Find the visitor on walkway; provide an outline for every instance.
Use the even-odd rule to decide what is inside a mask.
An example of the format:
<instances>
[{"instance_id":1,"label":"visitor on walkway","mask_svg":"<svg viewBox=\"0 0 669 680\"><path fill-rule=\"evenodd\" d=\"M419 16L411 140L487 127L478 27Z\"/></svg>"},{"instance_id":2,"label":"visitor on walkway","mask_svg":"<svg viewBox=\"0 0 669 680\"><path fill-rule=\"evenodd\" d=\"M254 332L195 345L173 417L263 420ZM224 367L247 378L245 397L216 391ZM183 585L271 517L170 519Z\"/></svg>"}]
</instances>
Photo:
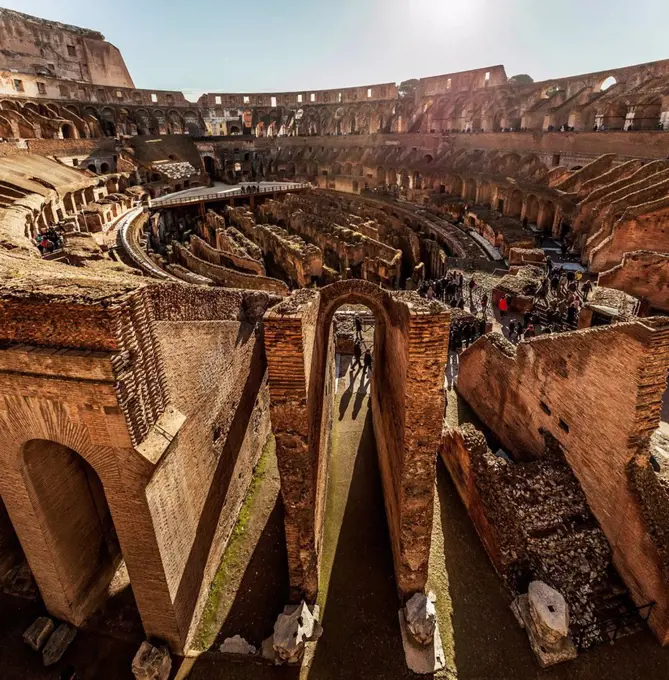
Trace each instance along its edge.
<instances>
[{"instance_id":1,"label":"visitor on walkway","mask_svg":"<svg viewBox=\"0 0 669 680\"><path fill-rule=\"evenodd\" d=\"M584 302L587 301L588 297L591 292L593 288L593 284L590 280L586 280L582 287L583 298Z\"/></svg>"},{"instance_id":2,"label":"visitor on walkway","mask_svg":"<svg viewBox=\"0 0 669 680\"><path fill-rule=\"evenodd\" d=\"M356 341L362 341L362 333L363 329L362 322L358 314L356 314L354 319L355 327L355 337Z\"/></svg>"},{"instance_id":3,"label":"visitor on walkway","mask_svg":"<svg viewBox=\"0 0 669 680\"><path fill-rule=\"evenodd\" d=\"M368 347L365 352L364 359L363 374L369 371L370 375L372 371L372 353Z\"/></svg>"},{"instance_id":4,"label":"visitor on walkway","mask_svg":"<svg viewBox=\"0 0 669 680\"><path fill-rule=\"evenodd\" d=\"M356 340L354 346L354 361L351 366L351 370L352 369L357 366L362 367L361 357L362 359L362 347L360 341Z\"/></svg>"},{"instance_id":5,"label":"visitor on walkway","mask_svg":"<svg viewBox=\"0 0 669 680\"><path fill-rule=\"evenodd\" d=\"M501 297L498 304L498 307L500 314L501 319L505 318L508 311L508 304L506 298L505 296Z\"/></svg>"}]
</instances>

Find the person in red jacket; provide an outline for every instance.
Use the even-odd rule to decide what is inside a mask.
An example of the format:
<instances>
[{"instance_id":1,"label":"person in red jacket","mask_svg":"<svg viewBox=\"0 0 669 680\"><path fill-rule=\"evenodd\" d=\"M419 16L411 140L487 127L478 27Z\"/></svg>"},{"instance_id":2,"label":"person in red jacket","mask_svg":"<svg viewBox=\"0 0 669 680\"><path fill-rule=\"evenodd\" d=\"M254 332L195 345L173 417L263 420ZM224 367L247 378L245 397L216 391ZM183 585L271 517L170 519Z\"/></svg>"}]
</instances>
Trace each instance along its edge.
<instances>
[{"instance_id":1,"label":"person in red jacket","mask_svg":"<svg viewBox=\"0 0 669 680\"><path fill-rule=\"evenodd\" d=\"M503 318L505 317L508 311L508 304L505 297L501 297L498 304L498 308L500 313L500 317Z\"/></svg>"}]
</instances>

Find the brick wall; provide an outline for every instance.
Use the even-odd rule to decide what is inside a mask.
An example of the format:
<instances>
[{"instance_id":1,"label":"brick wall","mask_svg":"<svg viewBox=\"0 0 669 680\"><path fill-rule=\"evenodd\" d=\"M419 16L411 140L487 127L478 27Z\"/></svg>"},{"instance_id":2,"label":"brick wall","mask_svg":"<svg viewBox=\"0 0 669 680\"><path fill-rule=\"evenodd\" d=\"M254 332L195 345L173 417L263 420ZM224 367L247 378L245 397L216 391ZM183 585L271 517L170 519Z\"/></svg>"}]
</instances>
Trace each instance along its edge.
<instances>
[{"instance_id":1,"label":"brick wall","mask_svg":"<svg viewBox=\"0 0 669 680\"><path fill-rule=\"evenodd\" d=\"M647 251L638 251L625 254L620 264L609 270L599 274L598 285L622 290L639 299L647 301L653 308L664 311L669 313L669 254L665 254Z\"/></svg>"},{"instance_id":2,"label":"brick wall","mask_svg":"<svg viewBox=\"0 0 669 680\"><path fill-rule=\"evenodd\" d=\"M664 349L667 339L662 327L667 319L605 327L540 338L514 346L497 333L484 336L461 355L458 391L513 456L541 456L544 431L551 433L559 442L586 495L589 505L611 544L615 564L638 604L656 601L658 605L651 619L651 625L662 642L669 641L669 600L658 552L643 517L640 503L629 486L627 465L647 447L649 434L659 425L661 399L666 386L666 371L669 364Z\"/></svg>"}]
</instances>

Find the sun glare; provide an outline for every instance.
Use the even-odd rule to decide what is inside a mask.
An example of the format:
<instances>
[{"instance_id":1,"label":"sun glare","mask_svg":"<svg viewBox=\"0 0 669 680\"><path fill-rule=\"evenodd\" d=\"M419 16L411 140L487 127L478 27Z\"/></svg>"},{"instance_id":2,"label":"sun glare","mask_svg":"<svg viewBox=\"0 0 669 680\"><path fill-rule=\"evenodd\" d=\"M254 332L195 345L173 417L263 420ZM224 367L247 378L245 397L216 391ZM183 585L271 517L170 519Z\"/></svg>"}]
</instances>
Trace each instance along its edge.
<instances>
[{"instance_id":1,"label":"sun glare","mask_svg":"<svg viewBox=\"0 0 669 680\"><path fill-rule=\"evenodd\" d=\"M409 0L410 12L412 19L416 25L427 30L431 29L460 28L473 21L479 16L480 0L460 0L456 1L450 0Z\"/></svg>"}]
</instances>

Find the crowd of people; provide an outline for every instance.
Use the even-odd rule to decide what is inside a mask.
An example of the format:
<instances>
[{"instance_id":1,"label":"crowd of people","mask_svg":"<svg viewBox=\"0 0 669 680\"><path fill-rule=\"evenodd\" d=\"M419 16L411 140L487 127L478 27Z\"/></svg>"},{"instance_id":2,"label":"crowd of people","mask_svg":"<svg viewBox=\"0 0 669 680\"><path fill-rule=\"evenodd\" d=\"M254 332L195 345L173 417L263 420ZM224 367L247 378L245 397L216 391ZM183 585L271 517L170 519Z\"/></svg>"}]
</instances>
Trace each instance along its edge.
<instances>
[{"instance_id":1,"label":"crowd of people","mask_svg":"<svg viewBox=\"0 0 669 680\"><path fill-rule=\"evenodd\" d=\"M478 283L473 275L466 283L462 272L450 271L444 276L435 280L425 280L418 286L418 293L427 300L435 299L454 308L464 310L467 302L470 311L473 315L480 311L484 320L487 315L489 304L489 297L487 291L479 289Z\"/></svg>"},{"instance_id":2,"label":"crowd of people","mask_svg":"<svg viewBox=\"0 0 669 680\"><path fill-rule=\"evenodd\" d=\"M36 240L36 244L41 254L44 255L50 253L63 247L63 239L56 229L52 227L40 232Z\"/></svg>"},{"instance_id":3,"label":"crowd of people","mask_svg":"<svg viewBox=\"0 0 669 680\"><path fill-rule=\"evenodd\" d=\"M593 281L583 279L582 272L553 266L549 257L547 271L533 300L532 308L524 313L522 320L511 319L506 326L509 339L514 340L529 339L541 333L553 333L572 329L576 327L581 308L593 290ZM497 307L503 325L509 311L511 298L507 295L499 299Z\"/></svg>"}]
</instances>

